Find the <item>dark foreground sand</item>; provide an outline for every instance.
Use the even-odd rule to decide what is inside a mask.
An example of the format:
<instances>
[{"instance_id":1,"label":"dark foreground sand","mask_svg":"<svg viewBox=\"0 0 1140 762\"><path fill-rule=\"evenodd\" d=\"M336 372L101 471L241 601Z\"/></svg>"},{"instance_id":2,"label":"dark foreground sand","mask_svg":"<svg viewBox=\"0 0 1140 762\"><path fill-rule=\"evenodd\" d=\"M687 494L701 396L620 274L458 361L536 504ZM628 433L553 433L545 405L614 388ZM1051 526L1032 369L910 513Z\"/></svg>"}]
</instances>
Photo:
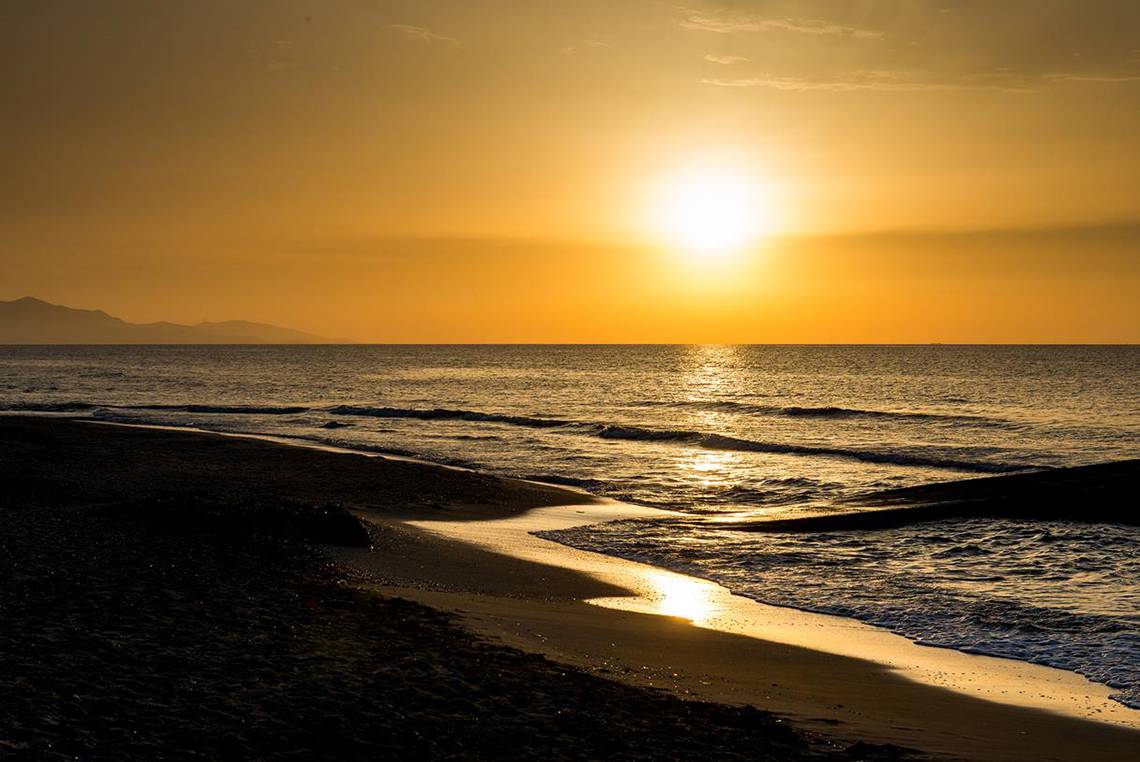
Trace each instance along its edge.
<instances>
[{"instance_id":1,"label":"dark foreground sand","mask_svg":"<svg viewBox=\"0 0 1140 762\"><path fill-rule=\"evenodd\" d=\"M363 498L373 510L432 510L444 499L477 501L490 512L549 502L551 493L487 477L396 462L359 459L220 438L92 426L80 423L4 418L0 428L0 759L206 759L623 758L892 759L893 750L805 737L775 717L755 709L680 700L665 693L620 684L478 639L455 625L449 616L409 601L362 592L303 539L308 532L351 544L359 539L343 510L304 503L315 498ZM286 530L278 531L273 511L282 500Z\"/></svg>"},{"instance_id":2,"label":"dark foreground sand","mask_svg":"<svg viewBox=\"0 0 1140 762\"><path fill-rule=\"evenodd\" d=\"M405 517L494 518L583 497L554 489L417 464L329 453L216 436L111 427L59 420L0 417L0 758L330 758L622 758L889 759L904 755L891 741L953 757L977 759L1134 759L1140 733L977 700L905 680L872 663L697 628L668 617L613 611L581 603L582 598L623 592L575 572L513 559L436 537L398 522ZM341 549L370 579L328 562L330 550L315 547L314 538L349 546L364 543L352 514L368 518L371 549ZM681 700L646 683L681 693L776 710L794 717L792 724L754 708ZM451 616L390 595L398 587L407 595L463 614L462 622L497 641L476 638ZM574 669L505 646L503 642L554 655ZM362 591L364 583L384 586L388 597Z\"/></svg>"}]
</instances>

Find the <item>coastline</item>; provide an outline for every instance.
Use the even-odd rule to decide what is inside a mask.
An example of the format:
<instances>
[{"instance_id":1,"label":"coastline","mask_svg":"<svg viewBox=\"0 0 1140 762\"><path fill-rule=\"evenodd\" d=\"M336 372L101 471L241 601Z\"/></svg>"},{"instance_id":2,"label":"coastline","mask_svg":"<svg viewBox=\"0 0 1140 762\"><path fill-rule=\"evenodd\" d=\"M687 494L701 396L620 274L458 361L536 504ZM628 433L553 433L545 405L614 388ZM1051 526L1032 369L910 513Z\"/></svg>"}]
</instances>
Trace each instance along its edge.
<instances>
[{"instance_id":1,"label":"coastline","mask_svg":"<svg viewBox=\"0 0 1140 762\"><path fill-rule=\"evenodd\" d=\"M1140 711L1110 699L1113 690L1074 672L1028 662L923 645L889 631L851 618L773 605L736 594L714 581L637 560L585 551L537 536L536 532L565 529L615 518L659 517L666 512L615 503L610 505L557 506L538 508L522 516L479 522L416 520L409 524L513 557L574 570L624 589L624 595L590 598L585 591L575 599L606 608L682 619L699 628L751 637L772 643L805 648L829 655L867 660L916 683L942 688L969 697L1140 730Z\"/></svg>"},{"instance_id":2,"label":"coastline","mask_svg":"<svg viewBox=\"0 0 1140 762\"><path fill-rule=\"evenodd\" d=\"M653 568L675 582L682 598L713 596L719 612L698 626L676 616L692 612L692 600L671 610L644 593L649 566L570 549L530 535L532 530L650 511L593 499L570 490L368 454L369 460L316 446L180 431L143 430L127 436L78 433L105 427L11 417L28 431L50 436L51 427L67 427L75 437L113 445L90 470L104 469L102 483L85 472L61 488L81 486L96 500L109 500L123 485L115 484L115 461L148 453L155 489L129 485L135 500L145 500L175 489L203 489L203 478L240 474L242 482L225 485L245 498L286 494L296 499L340 502L371 524L375 542L371 550L336 549L331 555L365 576L369 587L459 614L475 633L609 678L718 702L751 704L792 718L793 725L838 738L896 744L938 754L975 759L1126 759L1140 740L1140 713L1107 701L1108 689L1059 670L929 648L848 620L770 607L711 590L720 586ZM185 463L204 460L198 473L185 473ZM775 616L781 622L758 630L756 622ZM864 651L876 641L882 650L869 659ZM914 669L917 652L922 650L925 667ZM973 670L974 688L962 675ZM241 446L219 446L228 438ZM836 620L827 632L822 620ZM374 467L383 461L383 479Z\"/></svg>"},{"instance_id":3,"label":"coastline","mask_svg":"<svg viewBox=\"0 0 1140 762\"><path fill-rule=\"evenodd\" d=\"M599 595L584 588L569 601L532 598L517 590L455 589L444 591L385 584L378 588L463 614L472 629L523 649L540 652L558 661L704 700L758 705L788 717L795 725L878 743L892 743L954 758L1027 760L1127 759L1139 737L1140 713L1108 698L1112 691L1075 673L1018 661L925 646L856 620L767 605L733 594L716 583L637 562L574 549L530 533L611 518L605 511L626 509L626 516L646 515L653 509L593 505L540 508L520 517L473 523L414 521L413 525L447 538L458 538L511 558L554 565L621 588L623 596ZM339 558L367 566L358 551L339 551Z\"/></svg>"}]
</instances>

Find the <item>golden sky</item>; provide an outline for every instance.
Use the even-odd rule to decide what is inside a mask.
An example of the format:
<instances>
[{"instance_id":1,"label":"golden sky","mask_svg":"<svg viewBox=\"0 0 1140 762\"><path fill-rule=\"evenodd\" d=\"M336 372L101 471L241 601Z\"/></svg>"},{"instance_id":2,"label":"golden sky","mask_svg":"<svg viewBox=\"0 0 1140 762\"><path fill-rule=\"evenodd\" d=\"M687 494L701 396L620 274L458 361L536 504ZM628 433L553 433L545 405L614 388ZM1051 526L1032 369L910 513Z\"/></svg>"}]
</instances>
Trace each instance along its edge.
<instances>
[{"instance_id":1,"label":"golden sky","mask_svg":"<svg viewBox=\"0 0 1140 762\"><path fill-rule=\"evenodd\" d=\"M10 0L0 16L0 300L32 295L77 307L101 308L132 321L248 318L364 341L497 342L1140 342L1140 4L1133 2L899 0L662 2L658 0L202 0L198 2ZM692 167L716 167L756 191L745 200L759 223L748 238L713 256L676 240L672 208L659 208L663 188L690 188Z\"/></svg>"}]
</instances>

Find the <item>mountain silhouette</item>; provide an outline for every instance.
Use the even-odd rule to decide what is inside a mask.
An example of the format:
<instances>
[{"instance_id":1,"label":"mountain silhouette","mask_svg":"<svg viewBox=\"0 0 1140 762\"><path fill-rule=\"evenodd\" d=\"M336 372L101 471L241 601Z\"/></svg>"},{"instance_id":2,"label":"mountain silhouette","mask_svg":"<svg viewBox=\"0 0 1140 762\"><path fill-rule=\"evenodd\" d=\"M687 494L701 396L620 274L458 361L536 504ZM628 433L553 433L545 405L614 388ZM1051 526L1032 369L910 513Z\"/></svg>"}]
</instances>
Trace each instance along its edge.
<instances>
[{"instance_id":1,"label":"mountain silhouette","mask_svg":"<svg viewBox=\"0 0 1140 762\"><path fill-rule=\"evenodd\" d=\"M142 324L130 323L99 310L83 310L48 303L32 297L25 297L14 301L0 302L0 344L302 344L335 343L333 340L299 331L267 324L243 321L203 322L193 325L159 322Z\"/></svg>"}]
</instances>

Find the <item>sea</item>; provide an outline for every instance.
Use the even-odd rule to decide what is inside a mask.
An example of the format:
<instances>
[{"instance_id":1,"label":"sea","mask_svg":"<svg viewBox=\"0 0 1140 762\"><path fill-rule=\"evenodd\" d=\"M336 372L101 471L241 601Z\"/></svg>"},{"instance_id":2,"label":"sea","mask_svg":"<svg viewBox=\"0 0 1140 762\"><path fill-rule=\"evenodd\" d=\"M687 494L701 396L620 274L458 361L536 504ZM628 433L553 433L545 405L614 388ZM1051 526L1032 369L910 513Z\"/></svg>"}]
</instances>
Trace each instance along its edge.
<instances>
[{"instance_id":1,"label":"sea","mask_svg":"<svg viewBox=\"0 0 1140 762\"><path fill-rule=\"evenodd\" d=\"M557 542L699 575L762 602L857 618L925 644L1030 661L1078 672L1114 688L1117 700L1140 709L1140 528L1127 525L997 519L952 520L884 530L786 535L733 531L727 521L782 517L823 509L838 498L874 490L1140 457L1140 346L482 346L363 346L176 346L0 347L0 411L87 417L104 421L262 434L395 454L575 487L600 495L677 512L661 519L611 522L548 534Z\"/></svg>"}]
</instances>

